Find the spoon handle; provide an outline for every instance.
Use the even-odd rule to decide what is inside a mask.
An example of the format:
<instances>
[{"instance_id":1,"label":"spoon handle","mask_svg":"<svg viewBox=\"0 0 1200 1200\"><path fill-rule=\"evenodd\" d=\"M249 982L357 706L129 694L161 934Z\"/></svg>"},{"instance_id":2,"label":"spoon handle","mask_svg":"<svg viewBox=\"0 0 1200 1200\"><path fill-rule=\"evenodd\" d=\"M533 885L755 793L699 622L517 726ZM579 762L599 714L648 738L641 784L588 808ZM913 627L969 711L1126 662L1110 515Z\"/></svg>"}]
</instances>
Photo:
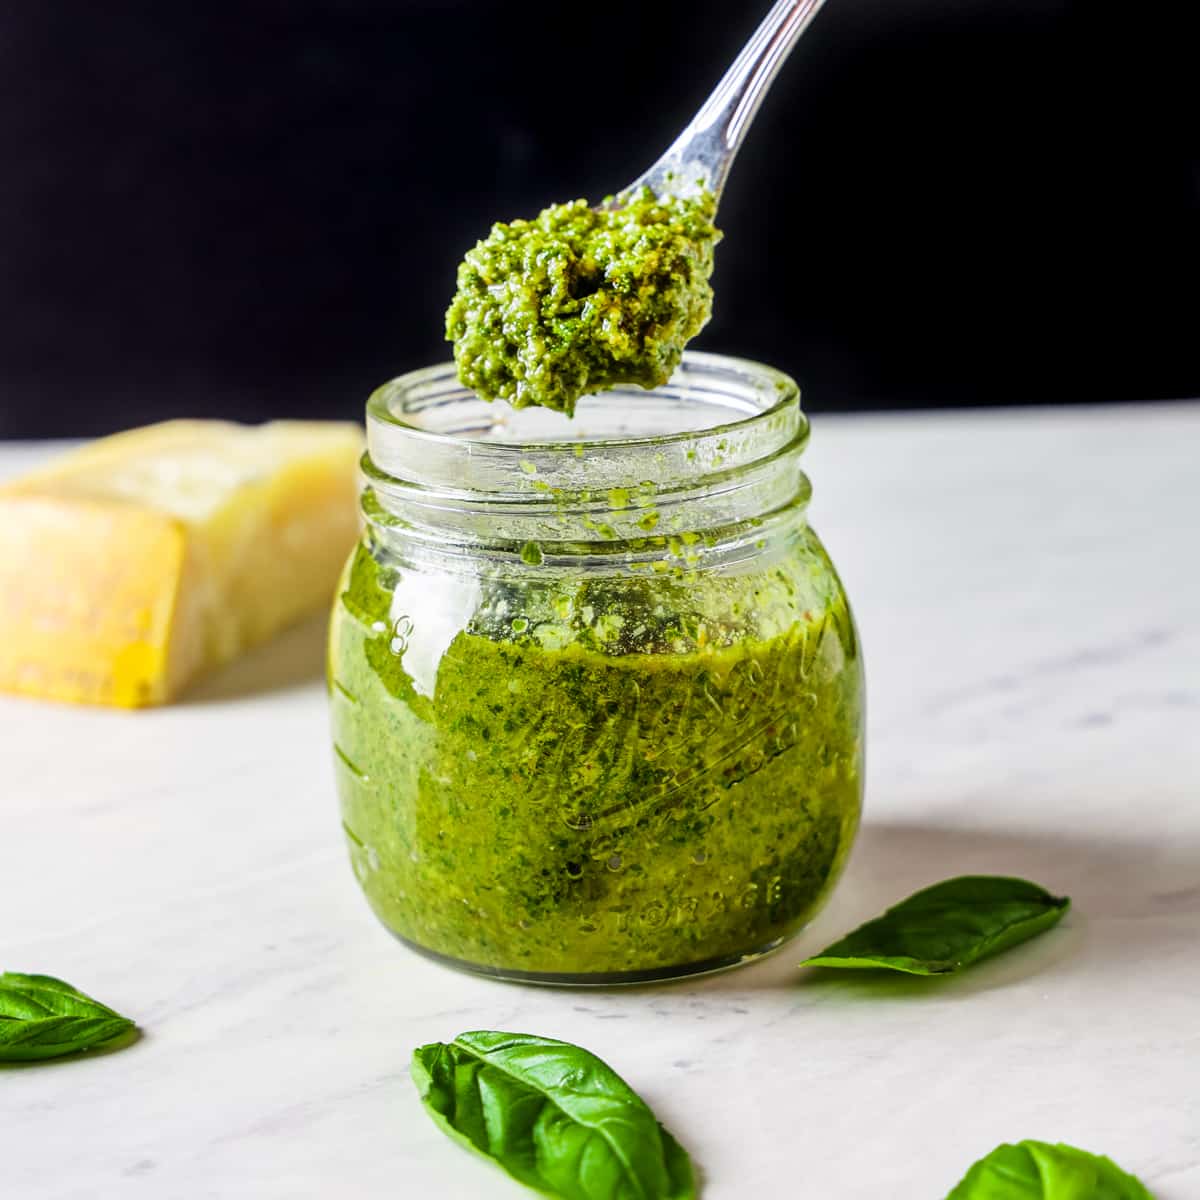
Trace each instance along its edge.
<instances>
[{"instance_id":1,"label":"spoon handle","mask_svg":"<svg viewBox=\"0 0 1200 1200\"><path fill-rule=\"evenodd\" d=\"M691 191L701 179L709 191L719 197L735 157L767 91L792 48L821 7L825 0L778 0L703 105L664 154L629 190L647 185L657 192Z\"/></svg>"}]
</instances>

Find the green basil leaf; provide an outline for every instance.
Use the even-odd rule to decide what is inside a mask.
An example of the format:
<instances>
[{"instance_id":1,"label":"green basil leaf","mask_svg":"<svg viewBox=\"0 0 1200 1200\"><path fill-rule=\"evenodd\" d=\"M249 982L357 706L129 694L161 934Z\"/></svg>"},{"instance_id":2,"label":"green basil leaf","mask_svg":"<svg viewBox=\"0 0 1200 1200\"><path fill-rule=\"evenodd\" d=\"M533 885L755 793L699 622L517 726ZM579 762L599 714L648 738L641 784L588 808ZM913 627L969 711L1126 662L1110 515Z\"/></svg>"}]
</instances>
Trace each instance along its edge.
<instances>
[{"instance_id":1,"label":"green basil leaf","mask_svg":"<svg viewBox=\"0 0 1200 1200\"><path fill-rule=\"evenodd\" d=\"M995 876L963 876L939 883L917 893L857 929L800 965L859 969L882 968L918 975L945 974L1021 943L1055 925L1069 909L1069 898L1055 897L1037 885L1024 880Z\"/></svg>"},{"instance_id":2,"label":"green basil leaf","mask_svg":"<svg viewBox=\"0 0 1200 1200\"><path fill-rule=\"evenodd\" d=\"M422 1101L437 1124L455 1140L491 1159L526 1186L563 1200L694 1200L697 1190L688 1154L657 1121L649 1107L615 1072L590 1052L569 1043L527 1034L480 1031L461 1034L450 1043L425 1044L414 1052L411 1071Z\"/></svg>"},{"instance_id":3,"label":"green basil leaf","mask_svg":"<svg viewBox=\"0 0 1200 1200\"><path fill-rule=\"evenodd\" d=\"M98 1046L134 1029L135 1023L64 982L49 976L12 973L0 974L0 1061L30 1061L54 1058Z\"/></svg>"},{"instance_id":4,"label":"green basil leaf","mask_svg":"<svg viewBox=\"0 0 1200 1200\"><path fill-rule=\"evenodd\" d=\"M946 1200L1153 1200L1151 1194L1137 1179L1121 1170L1109 1159L1062 1144L1056 1145L1028 1140L1015 1144L1003 1144L973 1165L963 1179L948 1196Z\"/></svg>"}]
</instances>

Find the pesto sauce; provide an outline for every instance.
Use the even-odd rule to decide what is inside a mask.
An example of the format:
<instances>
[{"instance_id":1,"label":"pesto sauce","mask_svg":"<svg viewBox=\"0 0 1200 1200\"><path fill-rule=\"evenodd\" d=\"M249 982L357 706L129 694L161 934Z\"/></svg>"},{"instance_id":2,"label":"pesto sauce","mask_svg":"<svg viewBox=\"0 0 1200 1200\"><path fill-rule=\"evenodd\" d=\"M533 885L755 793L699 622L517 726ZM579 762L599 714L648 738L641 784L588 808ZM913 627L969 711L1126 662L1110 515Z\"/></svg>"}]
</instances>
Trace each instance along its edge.
<instances>
[{"instance_id":1,"label":"pesto sauce","mask_svg":"<svg viewBox=\"0 0 1200 1200\"><path fill-rule=\"evenodd\" d=\"M853 625L839 585L817 537L808 530L784 568L727 579L564 581L540 593L527 583L496 584L439 656L431 695L417 688L404 663L422 633L405 619L398 638L392 594L399 573L381 566L366 543L350 561L333 622L329 668L343 822L354 868L373 908L388 928L419 948L497 973L626 979L725 964L775 944L807 922L833 886L857 829L861 798L861 670ZM759 614L757 632L749 632L747 613Z\"/></svg>"},{"instance_id":2,"label":"pesto sauce","mask_svg":"<svg viewBox=\"0 0 1200 1200\"><path fill-rule=\"evenodd\" d=\"M580 396L627 383L651 388L664 384L679 364L685 344L700 331L712 313L713 248L720 235L713 224L715 198L706 191L692 198L658 197L647 188L622 199L623 207L592 209L582 200L551 206L532 219L500 223L466 255L457 272L457 292L446 315L446 339L452 342L460 380L485 400L505 399L518 408L536 404L571 415Z\"/></svg>"}]
</instances>

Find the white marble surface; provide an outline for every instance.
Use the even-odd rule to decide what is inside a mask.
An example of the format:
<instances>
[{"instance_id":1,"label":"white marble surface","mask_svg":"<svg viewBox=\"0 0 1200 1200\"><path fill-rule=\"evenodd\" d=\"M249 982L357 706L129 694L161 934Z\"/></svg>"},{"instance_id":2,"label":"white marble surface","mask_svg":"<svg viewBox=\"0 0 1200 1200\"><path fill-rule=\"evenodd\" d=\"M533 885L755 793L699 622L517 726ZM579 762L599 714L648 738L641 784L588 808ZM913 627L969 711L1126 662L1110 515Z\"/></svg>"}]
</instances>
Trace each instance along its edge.
<instances>
[{"instance_id":1,"label":"white marble surface","mask_svg":"<svg viewBox=\"0 0 1200 1200\"><path fill-rule=\"evenodd\" d=\"M808 464L816 489L812 512L854 597L866 647L870 696L868 821L841 890L813 927L775 957L726 976L637 991L542 991L460 976L406 953L371 918L340 847L319 669L319 627L295 631L169 710L129 715L0 699L0 966L65 976L140 1021L144 1038L123 1052L0 1073L0 1194L7 1200L88 1198L517 1197L521 1188L448 1142L422 1113L406 1075L410 1047L475 1027L528 1030L579 1041L608 1059L644 1094L701 1165L707 1200L810 1197L832 1200L941 1200L971 1161L1006 1138L1060 1139L1107 1154L1145 1179L1159 1200L1197 1200L1200 1187L1200 406L818 420ZM800 957L923 883L973 870L1025 874L1074 897L1076 907L1060 930L949 982L811 979L794 967ZM18 469L45 449L0 449L0 474Z\"/></svg>"}]
</instances>

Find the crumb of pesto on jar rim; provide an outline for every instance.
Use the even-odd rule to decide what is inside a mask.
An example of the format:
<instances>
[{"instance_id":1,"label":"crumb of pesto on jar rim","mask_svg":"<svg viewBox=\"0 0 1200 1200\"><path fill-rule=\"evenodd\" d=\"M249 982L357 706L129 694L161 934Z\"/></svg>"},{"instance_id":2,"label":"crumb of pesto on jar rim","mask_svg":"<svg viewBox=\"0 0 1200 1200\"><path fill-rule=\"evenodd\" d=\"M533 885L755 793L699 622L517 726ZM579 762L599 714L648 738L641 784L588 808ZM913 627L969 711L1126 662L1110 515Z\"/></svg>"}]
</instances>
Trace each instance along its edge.
<instances>
[{"instance_id":1,"label":"crumb of pesto on jar rim","mask_svg":"<svg viewBox=\"0 0 1200 1200\"><path fill-rule=\"evenodd\" d=\"M466 255L457 272L457 291L446 315L446 339L452 342L460 380L486 400L505 399L517 408L538 405L571 415L580 396L628 383L650 388L664 384L678 365L686 343L700 331L711 316L713 249L721 235L713 223L717 200L708 190L691 197L658 196L644 187L618 207L590 208L584 200L550 206L533 219L499 223Z\"/></svg>"}]
</instances>

